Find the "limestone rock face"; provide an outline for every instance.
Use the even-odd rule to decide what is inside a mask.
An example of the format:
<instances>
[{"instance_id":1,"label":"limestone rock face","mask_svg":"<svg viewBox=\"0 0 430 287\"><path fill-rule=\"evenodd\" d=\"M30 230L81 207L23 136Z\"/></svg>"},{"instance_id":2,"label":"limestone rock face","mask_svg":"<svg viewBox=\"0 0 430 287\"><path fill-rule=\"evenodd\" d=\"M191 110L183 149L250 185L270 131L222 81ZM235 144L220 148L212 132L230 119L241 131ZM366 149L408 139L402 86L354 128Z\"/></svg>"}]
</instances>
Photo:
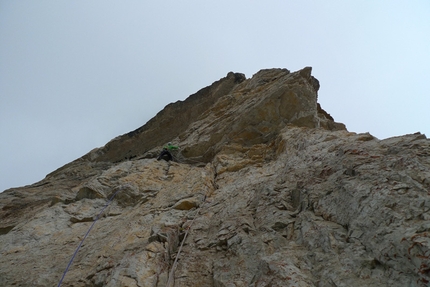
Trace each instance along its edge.
<instances>
[{"instance_id":1,"label":"limestone rock face","mask_svg":"<svg viewBox=\"0 0 430 287\"><path fill-rule=\"evenodd\" d=\"M262 70L248 80L241 74L228 73L227 77L200 91L183 102L171 104L140 129L122 136L55 171L34 185L8 190L0 194L0 286L68 286L363 286L428 286L430 279L430 141L420 133L380 140L367 133L359 134L347 131L344 125L337 122L317 104L318 81L312 77L310 67L293 73L283 69ZM174 162L157 161L155 157L166 140L181 145ZM165 123L171 123L170 138L157 129ZM182 124L173 121L180 113Z\"/></svg>"}]
</instances>

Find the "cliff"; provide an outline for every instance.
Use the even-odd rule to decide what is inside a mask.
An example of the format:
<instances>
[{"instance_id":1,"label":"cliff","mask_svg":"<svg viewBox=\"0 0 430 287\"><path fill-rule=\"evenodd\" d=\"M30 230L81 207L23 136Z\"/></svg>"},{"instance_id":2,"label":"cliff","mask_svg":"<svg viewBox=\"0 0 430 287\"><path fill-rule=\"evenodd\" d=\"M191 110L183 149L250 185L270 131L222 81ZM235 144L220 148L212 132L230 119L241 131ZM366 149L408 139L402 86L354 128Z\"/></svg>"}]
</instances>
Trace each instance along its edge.
<instances>
[{"instance_id":1,"label":"cliff","mask_svg":"<svg viewBox=\"0 0 430 287\"><path fill-rule=\"evenodd\" d=\"M95 150L47 175L45 179L32 185L8 190L0 194L0 286L114 286L403 286L427 286L430 280L430 141L419 133L380 140L367 133L361 134L347 131L344 125L336 122L317 102L319 83L311 74L311 67L292 73L285 69L262 70L247 80L243 74L232 73L186 99L167 106L141 128L113 139L103 147ZM168 140L180 146L173 162L156 161L157 154Z\"/></svg>"}]
</instances>

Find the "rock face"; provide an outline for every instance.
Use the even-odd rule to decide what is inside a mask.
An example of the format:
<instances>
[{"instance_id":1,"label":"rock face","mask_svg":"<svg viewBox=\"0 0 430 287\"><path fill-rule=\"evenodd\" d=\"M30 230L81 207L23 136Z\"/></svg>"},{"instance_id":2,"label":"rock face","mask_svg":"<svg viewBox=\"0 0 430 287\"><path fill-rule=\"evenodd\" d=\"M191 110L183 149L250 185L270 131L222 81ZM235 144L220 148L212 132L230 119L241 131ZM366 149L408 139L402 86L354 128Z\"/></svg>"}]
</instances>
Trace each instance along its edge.
<instances>
[{"instance_id":1,"label":"rock face","mask_svg":"<svg viewBox=\"0 0 430 287\"><path fill-rule=\"evenodd\" d=\"M169 105L141 128L118 138L55 171L34 185L8 190L0 194L0 286L75 286L368 286L428 286L430 279L430 141L423 135L418 133L380 140L371 135L348 132L343 124L337 123L317 103L318 82L310 73L310 67L293 73L283 69L262 70L248 80L241 74L232 73L183 101ZM155 157L166 140L182 146L174 162L157 161Z\"/></svg>"}]
</instances>

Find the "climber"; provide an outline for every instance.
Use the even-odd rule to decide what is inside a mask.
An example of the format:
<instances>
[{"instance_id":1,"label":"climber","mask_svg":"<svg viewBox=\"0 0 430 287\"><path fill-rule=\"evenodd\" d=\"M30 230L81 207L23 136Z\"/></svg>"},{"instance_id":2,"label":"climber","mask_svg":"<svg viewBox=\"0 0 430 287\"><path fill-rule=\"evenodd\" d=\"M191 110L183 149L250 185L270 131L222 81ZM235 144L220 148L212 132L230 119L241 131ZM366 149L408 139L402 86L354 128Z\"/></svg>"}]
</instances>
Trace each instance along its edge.
<instances>
[{"instance_id":1,"label":"climber","mask_svg":"<svg viewBox=\"0 0 430 287\"><path fill-rule=\"evenodd\" d=\"M164 145L163 149L157 159L157 160L161 160L163 157L166 161L170 161L174 158L173 157L171 153L172 150L176 150L180 148L177 146L172 145L172 143L170 142L165 146ZM167 160L166 158L167 156Z\"/></svg>"}]
</instances>

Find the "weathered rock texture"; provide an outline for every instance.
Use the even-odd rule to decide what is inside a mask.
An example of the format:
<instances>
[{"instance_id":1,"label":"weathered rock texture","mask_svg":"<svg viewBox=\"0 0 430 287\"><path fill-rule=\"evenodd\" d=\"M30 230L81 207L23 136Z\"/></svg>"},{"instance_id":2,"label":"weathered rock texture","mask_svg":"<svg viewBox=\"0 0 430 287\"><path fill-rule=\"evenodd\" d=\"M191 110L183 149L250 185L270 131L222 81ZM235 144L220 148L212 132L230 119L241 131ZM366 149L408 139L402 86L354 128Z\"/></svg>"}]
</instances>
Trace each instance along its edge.
<instances>
[{"instance_id":1,"label":"weathered rock texture","mask_svg":"<svg viewBox=\"0 0 430 287\"><path fill-rule=\"evenodd\" d=\"M267 286L428 286L430 278L430 141L418 133L380 140L370 135L349 132L317 104L318 81L312 77L310 67L294 73L284 69L261 70L249 80L240 74L229 73L227 77L200 91L183 102L172 103L140 129L120 137L55 171L34 185L8 190L0 194L0 286L54 286L58 284L76 249L100 212L107 206L79 250L63 280L63 286ZM158 161L154 158L165 141L173 141L182 147L174 162Z\"/></svg>"}]
</instances>

